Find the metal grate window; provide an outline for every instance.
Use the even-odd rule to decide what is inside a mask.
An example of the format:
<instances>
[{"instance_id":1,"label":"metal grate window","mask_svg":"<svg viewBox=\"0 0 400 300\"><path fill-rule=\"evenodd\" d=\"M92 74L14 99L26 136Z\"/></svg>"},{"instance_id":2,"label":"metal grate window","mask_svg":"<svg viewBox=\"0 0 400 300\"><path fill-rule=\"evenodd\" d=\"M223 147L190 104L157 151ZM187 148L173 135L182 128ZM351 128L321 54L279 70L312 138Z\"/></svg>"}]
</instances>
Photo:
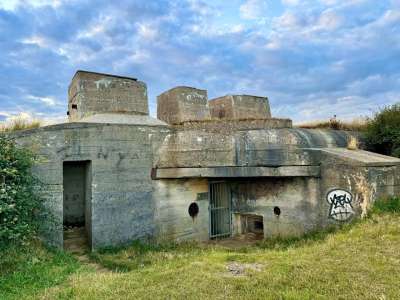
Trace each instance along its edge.
<instances>
[{"instance_id":1,"label":"metal grate window","mask_svg":"<svg viewBox=\"0 0 400 300\"><path fill-rule=\"evenodd\" d=\"M209 188L209 196L210 204L209 208L210 212L210 238L218 238L227 237L231 236L231 225L232 221L231 210L231 193L228 185L224 182L218 182L216 183L210 183Z\"/></svg>"}]
</instances>

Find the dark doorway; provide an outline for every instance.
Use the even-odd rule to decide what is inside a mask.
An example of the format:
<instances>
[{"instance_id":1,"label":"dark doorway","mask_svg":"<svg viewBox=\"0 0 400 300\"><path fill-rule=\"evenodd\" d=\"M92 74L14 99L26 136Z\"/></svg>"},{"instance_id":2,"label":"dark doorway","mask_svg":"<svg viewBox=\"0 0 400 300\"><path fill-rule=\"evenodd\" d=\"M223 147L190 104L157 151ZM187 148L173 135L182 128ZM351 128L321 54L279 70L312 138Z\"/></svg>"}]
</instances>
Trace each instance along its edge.
<instances>
[{"instance_id":1,"label":"dark doorway","mask_svg":"<svg viewBox=\"0 0 400 300\"><path fill-rule=\"evenodd\" d=\"M76 161L72 162L63 162L63 214L64 236L64 248L67 249L74 250L74 248L84 247L90 245L91 233L91 168L90 161Z\"/></svg>"},{"instance_id":2,"label":"dark doorway","mask_svg":"<svg viewBox=\"0 0 400 300\"><path fill-rule=\"evenodd\" d=\"M216 183L210 183L209 188L210 214L210 238L220 238L227 237L231 236L231 225L232 221L231 208L231 192L229 187L227 183L223 182L218 182Z\"/></svg>"}]
</instances>

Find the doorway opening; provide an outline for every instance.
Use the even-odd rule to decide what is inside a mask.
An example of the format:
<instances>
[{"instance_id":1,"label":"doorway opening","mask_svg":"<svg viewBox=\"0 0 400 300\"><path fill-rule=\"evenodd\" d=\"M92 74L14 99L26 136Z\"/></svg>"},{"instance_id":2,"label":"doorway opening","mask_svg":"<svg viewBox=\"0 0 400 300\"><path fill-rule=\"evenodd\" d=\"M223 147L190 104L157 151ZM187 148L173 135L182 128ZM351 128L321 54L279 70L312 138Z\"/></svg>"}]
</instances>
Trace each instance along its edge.
<instances>
[{"instance_id":1,"label":"doorway opening","mask_svg":"<svg viewBox=\"0 0 400 300\"><path fill-rule=\"evenodd\" d=\"M230 237L231 235L232 220L231 207L231 192L229 187L227 183L223 182L216 182L214 183L210 183L209 187L210 215L210 239Z\"/></svg>"},{"instance_id":2,"label":"doorway opening","mask_svg":"<svg viewBox=\"0 0 400 300\"><path fill-rule=\"evenodd\" d=\"M64 249L74 252L84 251L91 246L91 165L90 161L75 161L71 162L63 162L63 217L64 239Z\"/></svg>"}]
</instances>

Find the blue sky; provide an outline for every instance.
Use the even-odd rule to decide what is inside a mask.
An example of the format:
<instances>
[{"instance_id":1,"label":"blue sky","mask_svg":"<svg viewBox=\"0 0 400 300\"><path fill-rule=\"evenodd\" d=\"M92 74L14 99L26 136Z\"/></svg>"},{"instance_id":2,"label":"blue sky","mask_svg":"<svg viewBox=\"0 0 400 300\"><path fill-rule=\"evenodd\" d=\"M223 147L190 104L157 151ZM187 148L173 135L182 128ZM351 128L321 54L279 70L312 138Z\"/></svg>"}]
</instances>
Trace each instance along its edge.
<instances>
[{"instance_id":1,"label":"blue sky","mask_svg":"<svg viewBox=\"0 0 400 300\"><path fill-rule=\"evenodd\" d=\"M151 113L156 114L156 95L176 85L186 85L207 89L210 98L230 93L264 95L269 97L273 115L277 117L290 117L296 122L329 118L335 114L342 119L370 115L380 107L400 101L400 0L321 0L311 1L289 0L187 0L175 1L121 0L117 1L93 0L23 0L0 0L0 121L21 113L43 119L56 119L65 116L68 84L77 69L91 70L135 77L147 83Z\"/></svg>"}]
</instances>

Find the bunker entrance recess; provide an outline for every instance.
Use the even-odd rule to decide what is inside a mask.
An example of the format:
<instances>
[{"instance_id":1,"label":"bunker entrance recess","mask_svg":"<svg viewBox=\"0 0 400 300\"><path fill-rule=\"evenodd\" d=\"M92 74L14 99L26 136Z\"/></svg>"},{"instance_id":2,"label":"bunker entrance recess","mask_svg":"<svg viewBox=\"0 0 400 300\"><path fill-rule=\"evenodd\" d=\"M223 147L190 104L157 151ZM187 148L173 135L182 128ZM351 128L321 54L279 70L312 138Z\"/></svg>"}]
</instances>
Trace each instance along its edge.
<instances>
[{"instance_id":1,"label":"bunker entrance recess","mask_svg":"<svg viewBox=\"0 0 400 300\"><path fill-rule=\"evenodd\" d=\"M64 247L67 239L83 239L86 244L91 238L91 161L73 161L71 162L63 162L63 216L64 238Z\"/></svg>"},{"instance_id":2,"label":"bunker entrance recess","mask_svg":"<svg viewBox=\"0 0 400 300\"><path fill-rule=\"evenodd\" d=\"M264 225L263 216L259 215L251 214L240 214L241 227L241 231L240 234L251 235L253 239L260 239L260 240L264 238Z\"/></svg>"},{"instance_id":3,"label":"bunker entrance recess","mask_svg":"<svg viewBox=\"0 0 400 300\"><path fill-rule=\"evenodd\" d=\"M230 188L228 184L224 182L213 182L209 184L209 197L210 227L209 234L211 239L220 238L230 237L231 235L232 216L231 211L231 193Z\"/></svg>"}]
</instances>

